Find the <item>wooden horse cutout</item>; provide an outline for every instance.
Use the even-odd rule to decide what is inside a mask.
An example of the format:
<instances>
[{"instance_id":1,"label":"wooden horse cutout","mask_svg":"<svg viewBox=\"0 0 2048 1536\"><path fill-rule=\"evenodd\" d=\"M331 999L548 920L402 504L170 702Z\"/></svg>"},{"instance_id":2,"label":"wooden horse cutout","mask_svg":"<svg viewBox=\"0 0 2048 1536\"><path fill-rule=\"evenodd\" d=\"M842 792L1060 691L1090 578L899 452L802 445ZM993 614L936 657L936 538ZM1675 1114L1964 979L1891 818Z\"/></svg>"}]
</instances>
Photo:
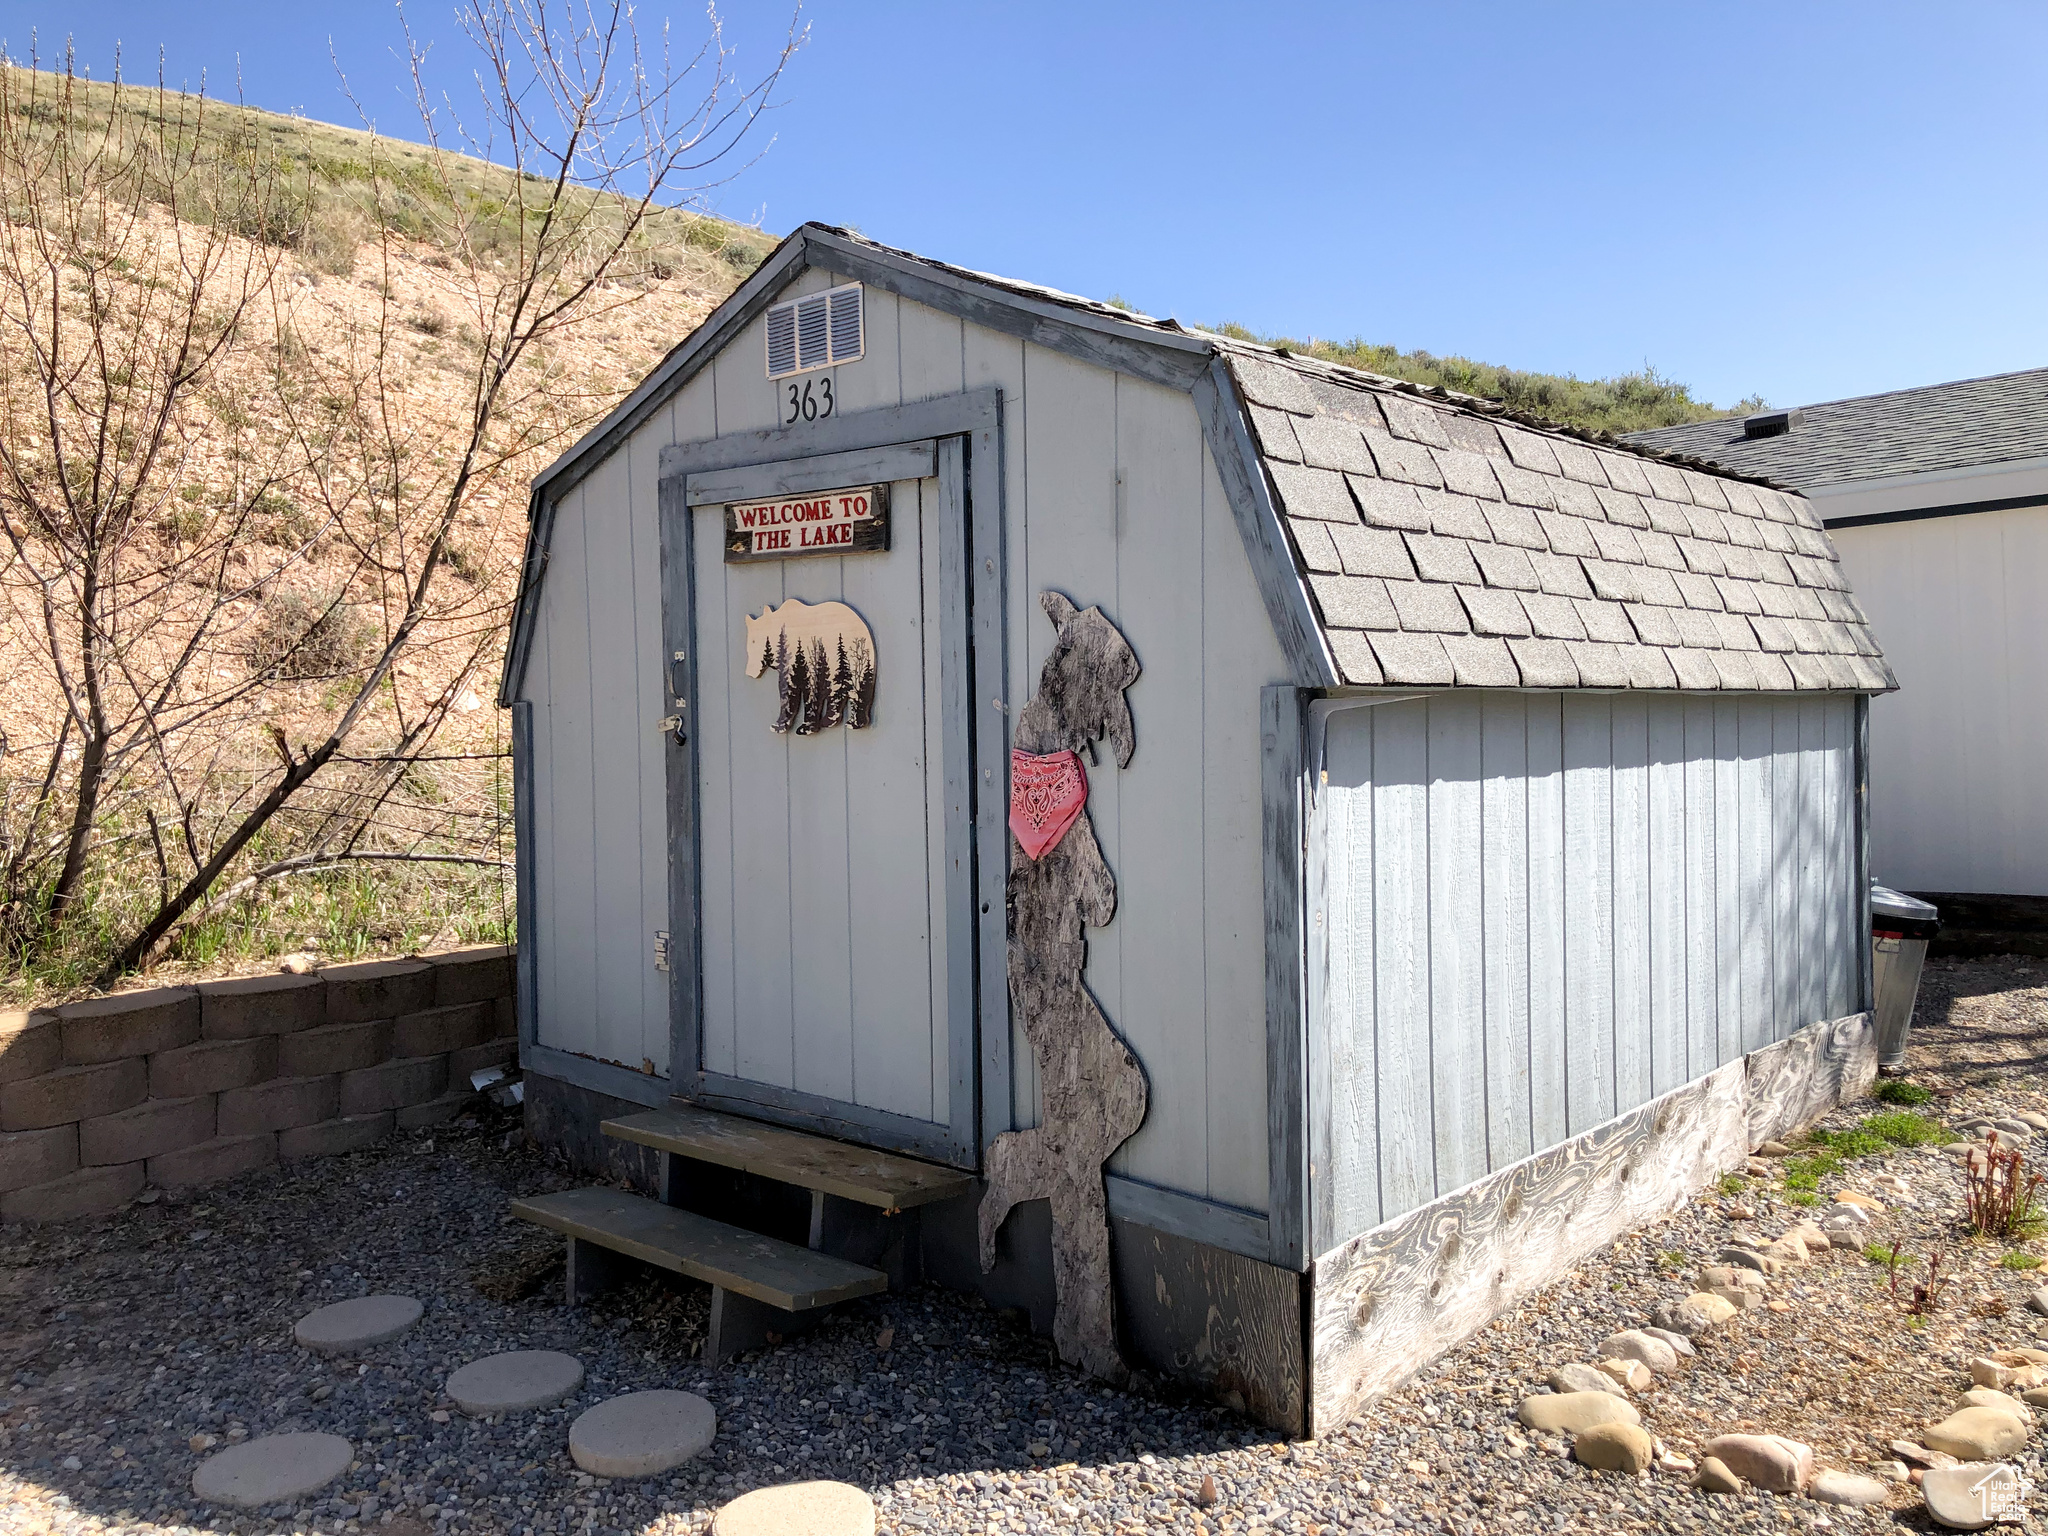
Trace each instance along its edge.
<instances>
[{"instance_id":1,"label":"wooden horse cutout","mask_svg":"<svg viewBox=\"0 0 2048 1536\"><path fill-rule=\"evenodd\" d=\"M1149 1090L1143 1068L1084 986L1085 925L1105 926L1115 914L1115 887L1086 812L1069 801L1027 809L1023 814L1072 818L1035 857L1012 835L1007 892L1009 988L1013 1012L1030 1042L1039 1068L1042 1122L1037 1128L1000 1134L987 1151L987 1191L979 1208L980 1261L984 1273L994 1268L996 1233L1017 1201L1050 1199L1056 1308L1053 1334L1061 1359L1115 1383L1129 1376L1116 1344L1103 1163L1143 1123ZM1080 611L1059 592L1045 591L1040 604L1059 632L1041 673L1038 691L1017 715L1014 749L1039 761L1016 768L1036 768L1059 754L1094 753L1093 741L1106 736L1119 767L1128 766L1134 750L1133 720L1123 693L1137 678L1140 664L1123 636L1096 606ZM1077 758L1050 762L1044 783L1081 773Z\"/></svg>"}]
</instances>

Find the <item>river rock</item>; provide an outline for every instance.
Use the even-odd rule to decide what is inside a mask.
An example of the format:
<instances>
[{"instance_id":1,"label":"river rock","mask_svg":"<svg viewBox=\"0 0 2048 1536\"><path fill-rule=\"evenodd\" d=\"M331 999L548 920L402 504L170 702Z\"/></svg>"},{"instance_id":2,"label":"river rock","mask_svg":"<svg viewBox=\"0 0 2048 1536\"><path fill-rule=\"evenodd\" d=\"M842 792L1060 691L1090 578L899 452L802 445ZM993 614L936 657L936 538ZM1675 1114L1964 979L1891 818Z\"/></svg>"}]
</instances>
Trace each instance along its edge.
<instances>
[{"instance_id":1,"label":"river rock","mask_svg":"<svg viewBox=\"0 0 2048 1536\"><path fill-rule=\"evenodd\" d=\"M1641 1416L1634 1405L1609 1391L1575 1391L1564 1393L1538 1394L1522 1400L1516 1415L1524 1425L1542 1432L1580 1434L1597 1424L1618 1422L1638 1424Z\"/></svg>"},{"instance_id":2,"label":"river rock","mask_svg":"<svg viewBox=\"0 0 2048 1536\"><path fill-rule=\"evenodd\" d=\"M2033 1127L2026 1122L2015 1117L2008 1117L1995 1120L1992 1127L2003 1136L2015 1140L2023 1141L2031 1139L2035 1133Z\"/></svg>"},{"instance_id":3,"label":"river rock","mask_svg":"<svg viewBox=\"0 0 2048 1536\"><path fill-rule=\"evenodd\" d=\"M2048 1317L2048 1287L2042 1287L2034 1290L2030 1295L2026 1304L2030 1310Z\"/></svg>"},{"instance_id":4,"label":"river rock","mask_svg":"<svg viewBox=\"0 0 2048 1536\"><path fill-rule=\"evenodd\" d=\"M1815 1474L1807 1490L1807 1497L1819 1502L1840 1506L1861 1507L1886 1502L1891 1491L1885 1483L1873 1477L1831 1469L1822 1469Z\"/></svg>"},{"instance_id":5,"label":"river rock","mask_svg":"<svg viewBox=\"0 0 2048 1536\"><path fill-rule=\"evenodd\" d=\"M1783 1266L1779 1259L1738 1245L1731 1244L1722 1248L1717 1255L1717 1265L1745 1268L1766 1276L1777 1274Z\"/></svg>"},{"instance_id":6,"label":"river rock","mask_svg":"<svg viewBox=\"0 0 2048 1536\"><path fill-rule=\"evenodd\" d=\"M2006 1510L2016 1508L2020 1491L2017 1471L2009 1466L1968 1464L1932 1470L1923 1473L1919 1486L1931 1518L1945 1527L1960 1530L1982 1530L1995 1523Z\"/></svg>"},{"instance_id":7,"label":"river rock","mask_svg":"<svg viewBox=\"0 0 2048 1536\"><path fill-rule=\"evenodd\" d=\"M1649 1470L1654 1454L1654 1444L1651 1436L1637 1424L1609 1422L1591 1426L1575 1438L1573 1456L1582 1464L1599 1470L1638 1474Z\"/></svg>"},{"instance_id":8,"label":"river rock","mask_svg":"<svg viewBox=\"0 0 2048 1536\"><path fill-rule=\"evenodd\" d=\"M1904 1440L1893 1440L1888 1448L1902 1460L1917 1467L1928 1468L1957 1466L1957 1458L1942 1452L1933 1451L1918 1443Z\"/></svg>"},{"instance_id":9,"label":"river rock","mask_svg":"<svg viewBox=\"0 0 2048 1536\"><path fill-rule=\"evenodd\" d=\"M1581 1392L1603 1392L1621 1396L1625 1390L1620 1383L1594 1366L1580 1363L1569 1363L1552 1369L1546 1376L1545 1383L1555 1394L1567 1394Z\"/></svg>"},{"instance_id":10,"label":"river rock","mask_svg":"<svg viewBox=\"0 0 2048 1536\"><path fill-rule=\"evenodd\" d=\"M1974 1387L1962 1393L1959 1407L1985 1407L2010 1412L2024 1423L2032 1423L2032 1409L2021 1400L1995 1389L1980 1387ZM2030 1389L2038 1392L2044 1389Z\"/></svg>"},{"instance_id":11,"label":"river rock","mask_svg":"<svg viewBox=\"0 0 2048 1536\"><path fill-rule=\"evenodd\" d=\"M1814 1472L1814 1454L1810 1446L1781 1436L1750 1434L1727 1434L1716 1437L1705 1445L1705 1455L1719 1458L1732 1472L1747 1482L1774 1493L1799 1492L1810 1482Z\"/></svg>"},{"instance_id":12,"label":"river rock","mask_svg":"<svg viewBox=\"0 0 2048 1536\"><path fill-rule=\"evenodd\" d=\"M1829 1242L1829 1235L1817 1222L1809 1218L1802 1221L1785 1235L1789 1237L1797 1237L1810 1250L1825 1248Z\"/></svg>"},{"instance_id":13,"label":"river rock","mask_svg":"<svg viewBox=\"0 0 2048 1536\"><path fill-rule=\"evenodd\" d=\"M1692 1486L1702 1492L1721 1494L1740 1494L1747 1485L1720 1459L1710 1455L1702 1460Z\"/></svg>"},{"instance_id":14,"label":"river rock","mask_svg":"<svg viewBox=\"0 0 2048 1536\"><path fill-rule=\"evenodd\" d=\"M1724 1301L1741 1313L1765 1307L1766 1298L1763 1292L1751 1287L1728 1285L1710 1287L1709 1293Z\"/></svg>"},{"instance_id":15,"label":"river rock","mask_svg":"<svg viewBox=\"0 0 2048 1536\"><path fill-rule=\"evenodd\" d=\"M1828 1233L1830 1246L1835 1249L1850 1251L1860 1251L1864 1245L1863 1239L1859 1230L1847 1228L1839 1228Z\"/></svg>"},{"instance_id":16,"label":"river rock","mask_svg":"<svg viewBox=\"0 0 2048 1536\"><path fill-rule=\"evenodd\" d=\"M1882 1203L1873 1197L1856 1191L1844 1190L1836 1193L1833 1197L1834 1204L1865 1210L1873 1216L1885 1214L1886 1208Z\"/></svg>"},{"instance_id":17,"label":"river rock","mask_svg":"<svg viewBox=\"0 0 2048 1536\"><path fill-rule=\"evenodd\" d=\"M2012 1454L2026 1444L2027 1428L2017 1416L1997 1408L1973 1407L1962 1408L1940 1423L1929 1427L1922 1435L1922 1441L1928 1448L1949 1454L1964 1462L1997 1460Z\"/></svg>"},{"instance_id":18,"label":"river rock","mask_svg":"<svg viewBox=\"0 0 2048 1536\"><path fill-rule=\"evenodd\" d=\"M2021 1401L2030 1407L2048 1407L2048 1387L2036 1387L2025 1390L2021 1395Z\"/></svg>"},{"instance_id":19,"label":"river rock","mask_svg":"<svg viewBox=\"0 0 2048 1536\"><path fill-rule=\"evenodd\" d=\"M1671 1346L1636 1329L1628 1329L1611 1336L1598 1347L1602 1358L1629 1359L1638 1360L1661 1376L1677 1371L1678 1355Z\"/></svg>"},{"instance_id":20,"label":"river rock","mask_svg":"<svg viewBox=\"0 0 2048 1536\"><path fill-rule=\"evenodd\" d=\"M1639 1330L1649 1337L1660 1340L1670 1346L1676 1355L1682 1358L1695 1357L1697 1352L1687 1334L1652 1324Z\"/></svg>"},{"instance_id":21,"label":"river rock","mask_svg":"<svg viewBox=\"0 0 2048 1536\"><path fill-rule=\"evenodd\" d=\"M1645 1391L1654 1385L1654 1377L1650 1369L1639 1360L1618 1358L1609 1358L1597 1362L1597 1369L1612 1381L1635 1391Z\"/></svg>"},{"instance_id":22,"label":"river rock","mask_svg":"<svg viewBox=\"0 0 2048 1536\"><path fill-rule=\"evenodd\" d=\"M1763 1157L1781 1158L1791 1155L1793 1149L1783 1142L1776 1140L1766 1140L1757 1147L1755 1155Z\"/></svg>"},{"instance_id":23,"label":"river rock","mask_svg":"<svg viewBox=\"0 0 2048 1536\"><path fill-rule=\"evenodd\" d=\"M1741 1265L1710 1265L1701 1272L1701 1282L1704 1288L1731 1287L1738 1286L1763 1293L1768 1291L1768 1284L1761 1272L1752 1267Z\"/></svg>"},{"instance_id":24,"label":"river rock","mask_svg":"<svg viewBox=\"0 0 2048 1536\"><path fill-rule=\"evenodd\" d=\"M2048 1132L2048 1115L2038 1111L2019 1111L2012 1117L2029 1125L2037 1132Z\"/></svg>"}]
</instances>

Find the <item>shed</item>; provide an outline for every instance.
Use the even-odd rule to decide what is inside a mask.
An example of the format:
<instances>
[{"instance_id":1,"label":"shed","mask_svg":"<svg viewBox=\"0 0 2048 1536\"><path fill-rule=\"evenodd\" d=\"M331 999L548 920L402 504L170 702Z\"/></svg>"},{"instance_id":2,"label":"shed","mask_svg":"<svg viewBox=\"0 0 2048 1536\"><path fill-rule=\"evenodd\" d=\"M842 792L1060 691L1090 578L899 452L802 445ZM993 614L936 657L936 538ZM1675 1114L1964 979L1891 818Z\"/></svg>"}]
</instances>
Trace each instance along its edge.
<instances>
[{"instance_id":1,"label":"shed","mask_svg":"<svg viewBox=\"0 0 2048 1536\"><path fill-rule=\"evenodd\" d=\"M1315 362L805 225L532 491L532 530L500 701L515 711L522 1045L531 1131L649 1192L624 1215L611 1197L525 1213L571 1234L573 1258L612 1248L714 1281L721 1354L757 1333L748 1306L803 1310L856 1282L837 1269L776 1290L722 1264L718 1221L757 1228L897 1285L922 1276L1027 1309L1068 1360L1113 1380L1135 1365L1182 1378L1287 1430L1320 1433L1599 1243L1659 1212L1872 1075L1862 782L1867 697L1893 683L1810 505L1768 485L1514 418L1494 405Z\"/></svg>"},{"instance_id":2,"label":"shed","mask_svg":"<svg viewBox=\"0 0 2048 1536\"><path fill-rule=\"evenodd\" d=\"M1873 709L1871 729L1872 868L1883 883L1924 895L1942 909L1944 947L2048 953L2048 819L2039 815L2039 766L2048 755L2048 673L2038 664L2038 612L2048 580L2048 369L2031 369L1652 431L1635 440L1797 487L1821 515L1862 600L1898 660L1902 688Z\"/></svg>"}]
</instances>

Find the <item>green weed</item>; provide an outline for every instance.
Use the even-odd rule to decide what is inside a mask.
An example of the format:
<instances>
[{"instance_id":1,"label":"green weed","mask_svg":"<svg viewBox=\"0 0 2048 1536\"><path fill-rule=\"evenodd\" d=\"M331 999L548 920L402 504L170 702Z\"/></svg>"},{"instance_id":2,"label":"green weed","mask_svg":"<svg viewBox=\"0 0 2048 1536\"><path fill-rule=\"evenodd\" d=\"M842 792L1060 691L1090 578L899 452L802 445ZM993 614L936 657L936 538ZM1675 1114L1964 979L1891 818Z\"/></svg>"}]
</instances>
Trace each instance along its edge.
<instances>
[{"instance_id":1,"label":"green weed","mask_svg":"<svg viewBox=\"0 0 2048 1536\"><path fill-rule=\"evenodd\" d=\"M1873 1242L1864 1246L1863 1256L1871 1263L1888 1267L1900 1264L1911 1264L1919 1262L1911 1256L1882 1244Z\"/></svg>"},{"instance_id":2,"label":"green weed","mask_svg":"<svg viewBox=\"0 0 2048 1536\"><path fill-rule=\"evenodd\" d=\"M1914 1106L1930 1102L1934 1096L1930 1090L1920 1085L1900 1079L1884 1079L1879 1082L1873 1091L1873 1096L1882 1102L1908 1106Z\"/></svg>"},{"instance_id":3,"label":"green weed","mask_svg":"<svg viewBox=\"0 0 2048 1536\"><path fill-rule=\"evenodd\" d=\"M1742 1175L1731 1172L1722 1176L1718 1182L1718 1192L1725 1197L1731 1197L1741 1194L1748 1186L1748 1180Z\"/></svg>"},{"instance_id":4,"label":"green weed","mask_svg":"<svg viewBox=\"0 0 2048 1536\"><path fill-rule=\"evenodd\" d=\"M2039 1256L2019 1250L2013 1250L2004 1254L1999 1262L2002 1268L2017 1271L2029 1271L2041 1267L2043 1260Z\"/></svg>"}]
</instances>

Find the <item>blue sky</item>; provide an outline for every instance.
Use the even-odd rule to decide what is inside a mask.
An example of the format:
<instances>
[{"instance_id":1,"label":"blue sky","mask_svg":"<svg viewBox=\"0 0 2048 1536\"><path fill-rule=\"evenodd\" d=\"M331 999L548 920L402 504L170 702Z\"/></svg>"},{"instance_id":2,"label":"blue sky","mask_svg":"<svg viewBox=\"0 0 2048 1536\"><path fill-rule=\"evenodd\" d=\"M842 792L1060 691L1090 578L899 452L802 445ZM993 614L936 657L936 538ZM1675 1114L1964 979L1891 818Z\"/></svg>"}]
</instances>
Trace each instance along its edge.
<instances>
[{"instance_id":1,"label":"blue sky","mask_svg":"<svg viewBox=\"0 0 2048 1536\"><path fill-rule=\"evenodd\" d=\"M890 244L1199 322L1234 320L1264 332L1367 339L1594 377L1652 364L1721 404L1754 392L1785 405L2048 363L2048 8L2037 4L1216 4L811 0L811 41L791 70L767 156L716 198L720 210L782 232L808 218L851 224ZM0 0L0 34L18 59L37 29L45 56L69 34L100 78L122 44L130 77L153 76L160 44L173 82L240 83L251 104L347 122L329 45L389 132L408 133L392 10L373 1L146 5L124 0ZM446 0L415 0L409 13L451 87L462 79L463 46ZM734 32L757 57L787 13L755 0L730 0ZM642 0L642 18L672 17L679 38L701 31L702 9Z\"/></svg>"}]
</instances>

